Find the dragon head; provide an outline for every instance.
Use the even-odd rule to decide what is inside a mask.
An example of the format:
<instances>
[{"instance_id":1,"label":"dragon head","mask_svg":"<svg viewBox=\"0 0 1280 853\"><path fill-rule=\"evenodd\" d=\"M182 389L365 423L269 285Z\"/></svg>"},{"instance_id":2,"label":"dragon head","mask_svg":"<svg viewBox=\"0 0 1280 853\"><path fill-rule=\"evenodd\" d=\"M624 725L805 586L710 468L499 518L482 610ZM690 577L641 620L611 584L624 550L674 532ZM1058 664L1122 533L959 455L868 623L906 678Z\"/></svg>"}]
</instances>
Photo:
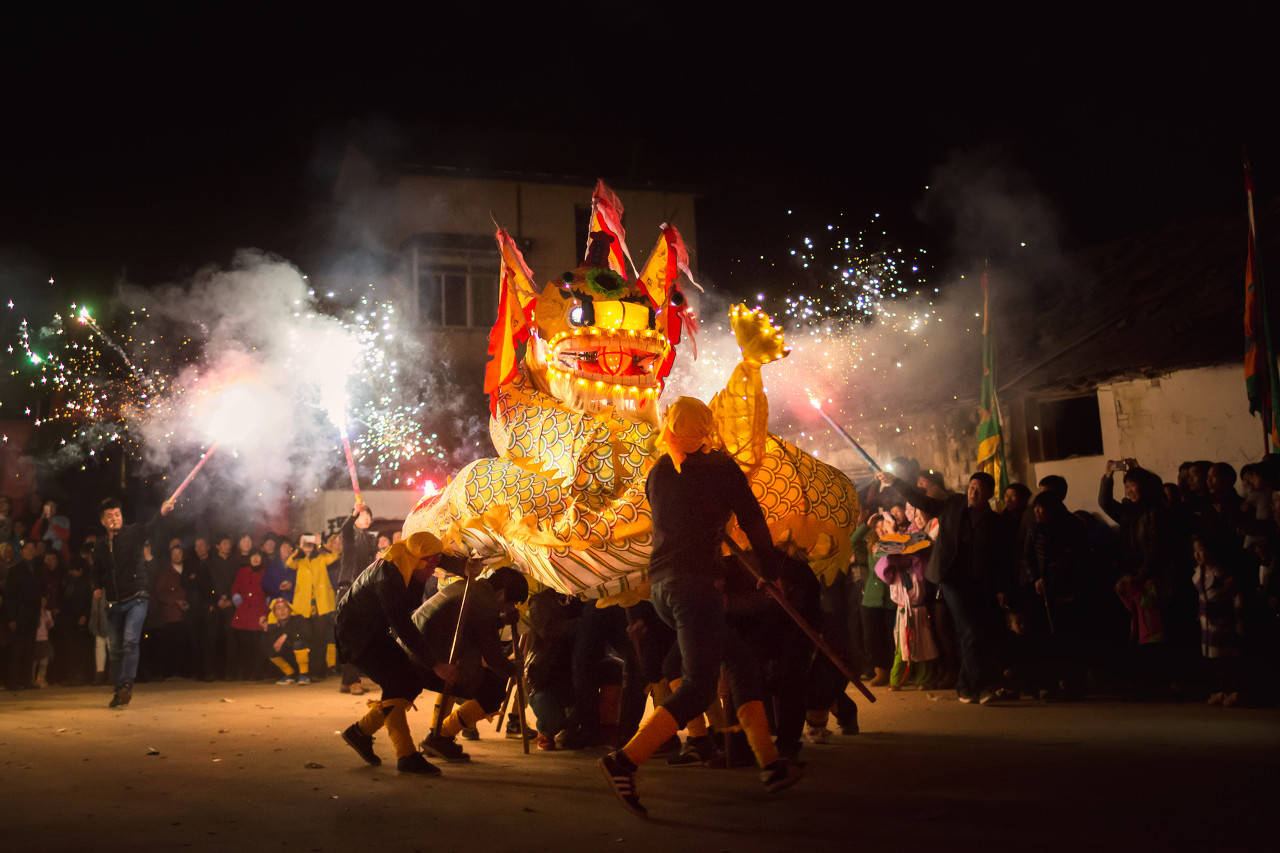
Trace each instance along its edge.
<instances>
[{"instance_id":1,"label":"dragon head","mask_svg":"<svg viewBox=\"0 0 1280 853\"><path fill-rule=\"evenodd\" d=\"M593 413L607 408L649 420L656 418L656 402L671 367L683 327L693 334L697 324L678 283L679 273L689 274L687 253L677 228L664 224L657 244L642 270L630 277L626 270L630 258L621 224L622 204L602 182L593 193L590 237L583 262L535 291L534 279L513 240L500 228L497 235L502 264L499 316L490 337L485 389L491 396L514 377L517 369L516 347L527 342L524 359L531 378L539 388L575 410Z\"/></svg>"}]
</instances>

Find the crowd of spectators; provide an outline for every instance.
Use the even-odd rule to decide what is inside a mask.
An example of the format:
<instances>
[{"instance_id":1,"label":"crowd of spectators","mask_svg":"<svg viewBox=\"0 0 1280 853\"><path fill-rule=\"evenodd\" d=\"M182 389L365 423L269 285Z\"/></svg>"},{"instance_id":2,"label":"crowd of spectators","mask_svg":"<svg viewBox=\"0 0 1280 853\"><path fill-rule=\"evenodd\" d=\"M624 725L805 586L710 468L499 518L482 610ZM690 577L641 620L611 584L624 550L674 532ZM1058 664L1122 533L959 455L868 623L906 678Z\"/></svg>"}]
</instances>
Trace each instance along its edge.
<instances>
[{"instance_id":1,"label":"crowd of spectators","mask_svg":"<svg viewBox=\"0 0 1280 853\"><path fill-rule=\"evenodd\" d=\"M143 549L144 590L149 602L141 636L138 681L191 677L206 681L279 679L282 684L307 684L343 670L336 663L332 619L337 598L358 572L355 561L367 562L392 539L370 532L370 511L361 509L321 542L318 534L297 535L230 533L187 540L165 536L164 525L148 524L150 536ZM111 595L105 595L104 534L87 519L73 526L54 501L34 496L18 502L0 495L0 648L5 688L11 690L109 682ZM357 672L345 671L340 686L348 692L363 692Z\"/></svg>"},{"instance_id":2,"label":"crowd of spectators","mask_svg":"<svg viewBox=\"0 0 1280 853\"><path fill-rule=\"evenodd\" d=\"M1186 462L1170 483L1130 459L1106 463L1097 501L1105 515L1066 509L1067 481L1047 476L1032 489L1014 482L998 497L988 474L973 474L964 493L950 492L941 476L904 459L861 492L863 508L849 572L824 585L801 563L789 562L783 585L795 603L874 688L955 690L961 702L981 704L1013 700L1078 701L1090 696L1206 701L1219 706L1275 702L1280 641L1275 563L1280 550L1280 459L1269 457L1238 473L1228 463ZM150 600L141 647L140 681L177 677L304 684L340 672L339 689L361 693L359 673L335 660L332 615L341 592L393 537L372 535L368 511L358 506L332 535L224 535L187 541L155 535L145 554ZM671 632L643 600L605 609L545 589L532 597L524 619L526 680L540 748L616 743L635 730L647 699L662 700L681 671ZM95 559L96 525L60 515L56 502L34 496L17 502L0 496L0 650L7 689L107 682L110 632ZM831 713L843 733L857 733L857 709L846 693L847 682L785 615L727 561L725 586L730 620L740 620L762 661L772 698L771 722L783 751L828 738ZM714 728L723 714L712 709L706 718Z\"/></svg>"}]
</instances>

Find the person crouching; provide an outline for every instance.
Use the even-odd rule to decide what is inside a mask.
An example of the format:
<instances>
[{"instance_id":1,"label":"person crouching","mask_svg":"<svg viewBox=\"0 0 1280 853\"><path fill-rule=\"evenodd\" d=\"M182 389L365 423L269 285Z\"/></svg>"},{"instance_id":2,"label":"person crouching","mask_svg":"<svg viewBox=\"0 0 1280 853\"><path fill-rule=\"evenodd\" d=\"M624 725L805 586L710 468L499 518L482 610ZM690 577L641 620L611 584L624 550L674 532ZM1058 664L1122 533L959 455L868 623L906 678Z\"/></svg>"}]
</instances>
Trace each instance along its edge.
<instances>
[{"instance_id":1,"label":"person crouching","mask_svg":"<svg viewBox=\"0 0 1280 853\"><path fill-rule=\"evenodd\" d=\"M457 670L433 648L409 617L420 600L431 569L431 557L441 551L440 541L430 533L420 532L391 546L358 576L337 605L335 626L339 660L355 665L382 688L381 699L369 702L369 712L342 732L342 737L367 763L377 766L382 762L373 749L375 733L385 725L396 755L398 772L438 776L440 769L426 760L414 745L405 714L422 690L422 668L447 683L456 680Z\"/></svg>"}]
</instances>

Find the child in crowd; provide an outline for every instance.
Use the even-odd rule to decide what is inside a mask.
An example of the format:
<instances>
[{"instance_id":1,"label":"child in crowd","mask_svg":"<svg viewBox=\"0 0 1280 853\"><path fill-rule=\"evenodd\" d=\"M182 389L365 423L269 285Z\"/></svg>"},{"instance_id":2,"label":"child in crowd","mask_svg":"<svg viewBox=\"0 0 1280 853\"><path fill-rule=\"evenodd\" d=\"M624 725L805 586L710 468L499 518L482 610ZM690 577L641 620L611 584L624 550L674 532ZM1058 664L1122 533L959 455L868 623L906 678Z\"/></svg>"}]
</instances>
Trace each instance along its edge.
<instances>
[{"instance_id":1,"label":"child in crowd","mask_svg":"<svg viewBox=\"0 0 1280 853\"><path fill-rule=\"evenodd\" d=\"M48 686L47 675L48 666L52 656L52 646L49 639L49 631L54 623L54 617L48 606L48 597L42 597L39 620L36 629L33 659L33 676L32 683L37 688L43 688Z\"/></svg>"},{"instance_id":2,"label":"child in crowd","mask_svg":"<svg viewBox=\"0 0 1280 853\"><path fill-rule=\"evenodd\" d=\"M1191 544L1196 565L1193 578L1199 599L1199 620L1201 632L1200 651L1208 670L1210 690L1208 704L1220 704L1228 708L1239 702L1238 663L1242 649L1243 625L1243 599L1230 572L1224 568L1217 548L1204 538L1196 537Z\"/></svg>"},{"instance_id":3,"label":"child in crowd","mask_svg":"<svg viewBox=\"0 0 1280 853\"><path fill-rule=\"evenodd\" d=\"M278 597L271 601L269 614L260 617L261 628L266 631L267 658L281 671L281 677L275 684L285 686L296 685L299 671L294 653L291 633L288 626L292 611L289 600Z\"/></svg>"},{"instance_id":4,"label":"child in crowd","mask_svg":"<svg viewBox=\"0 0 1280 853\"><path fill-rule=\"evenodd\" d=\"M1165 651L1164 644L1165 638L1160 599L1155 579L1125 573L1116 583L1115 592L1131 615L1130 638L1130 664L1129 669L1131 685L1140 696L1149 696L1156 685L1163 681L1168 687L1164 665Z\"/></svg>"},{"instance_id":5,"label":"child in crowd","mask_svg":"<svg viewBox=\"0 0 1280 853\"><path fill-rule=\"evenodd\" d=\"M877 575L889 585L890 598L898 606L894 628L895 650L889 681L891 689L898 690L908 686L922 688L929 684L933 676L933 662L940 657L929 611L926 605L925 563L919 552L891 555L881 558L875 568Z\"/></svg>"}]
</instances>

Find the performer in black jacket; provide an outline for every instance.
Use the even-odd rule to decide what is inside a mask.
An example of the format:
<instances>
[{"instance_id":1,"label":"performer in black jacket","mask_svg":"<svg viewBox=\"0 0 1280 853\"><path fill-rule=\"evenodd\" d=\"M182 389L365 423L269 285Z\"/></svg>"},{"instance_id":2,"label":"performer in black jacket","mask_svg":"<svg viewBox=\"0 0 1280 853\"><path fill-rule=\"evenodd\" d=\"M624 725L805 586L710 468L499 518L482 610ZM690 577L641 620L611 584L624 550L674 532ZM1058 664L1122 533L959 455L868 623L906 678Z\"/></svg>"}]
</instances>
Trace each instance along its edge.
<instances>
[{"instance_id":1,"label":"performer in black jacket","mask_svg":"<svg viewBox=\"0 0 1280 853\"><path fill-rule=\"evenodd\" d=\"M157 516L144 523L123 524L122 504L116 498L107 498L101 502L100 520L107 534L97 541L94 553L93 580L95 598L105 597L107 601L110 636L109 644L112 676L116 688L108 707L123 707L130 702L139 659L139 646L154 580L143 559L143 548L156 534L161 518L172 512L174 501L166 500Z\"/></svg>"},{"instance_id":2,"label":"performer in black jacket","mask_svg":"<svg viewBox=\"0 0 1280 853\"><path fill-rule=\"evenodd\" d=\"M742 471L726 453L709 449L715 422L711 410L697 398L679 397L668 411L659 443L667 451L649 472L646 486L654 528L649 578L652 583L650 598L659 617L675 630L681 657L681 685L656 708L625 747L600 759L600 766L615 794L631 813L647 816L635 790L634 773L662 744L707 708L716 693L722 665L728 678L739 721L761 769L761 781L771 793L793 785L801 775L800 767L780 757L768 731L759 666L742 637L726 623L723 594L716 586L722 575L721 549L728 522L734 516L747 538L766 578L777 578L778 559L763 514Z\"/></svg>"},{"instance_id":3,"label":"performer in black jacket","mask_svg":"<svg viewBox=\"0 0 1280 853\"><path fill-rule=\"evenodd\" d=\"M422 690L423 669L448 683L456 679L457 669L440 657L413 622L410 615L420 602L432 563L431 556L440 553L439 539L423 531L392 545L358 576L347 592L337 604L335 626L339 660L353 664L382 686L381 700L370 702L370 712L343 731L343 738L367 763L378 766L382 762L373 750L373 734L385 725L397 756L398 771L436 776L441 772L415 749L405 712ZM465 558L442 555L440 559L465 565Z\"/></svg>"}]
</instances>

